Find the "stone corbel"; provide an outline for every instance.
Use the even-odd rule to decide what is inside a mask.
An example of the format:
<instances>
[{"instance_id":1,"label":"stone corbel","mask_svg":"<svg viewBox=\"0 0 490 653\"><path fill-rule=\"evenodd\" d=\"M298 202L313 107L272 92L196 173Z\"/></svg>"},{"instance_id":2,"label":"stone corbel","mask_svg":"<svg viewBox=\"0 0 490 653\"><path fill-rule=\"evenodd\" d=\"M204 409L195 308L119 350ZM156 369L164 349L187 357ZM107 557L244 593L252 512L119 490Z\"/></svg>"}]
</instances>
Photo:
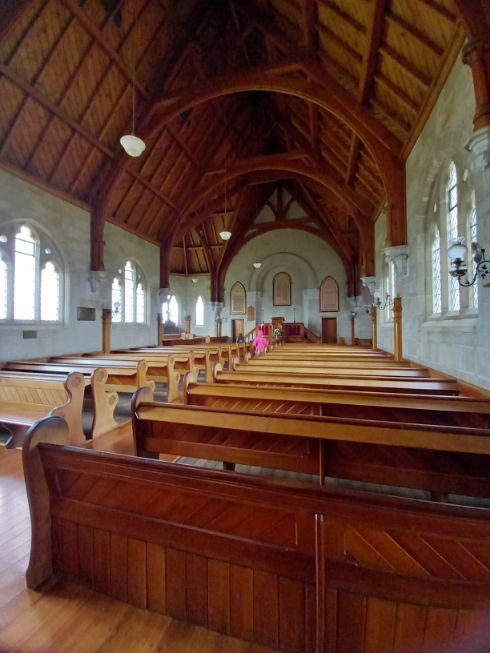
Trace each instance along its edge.
<instances>
[{"instance_id":1,"label":"stone corbel","mask_svg":"<svg viewBox=\"0 0 490 653\"><path fill-rule=\"evenodd\" d=\"M364 286L370 291L371 295L375 296L374 295L376 290L377 284L377 280L375 276L364 276L366 277L361 277L361 281Z\"/></svg>"},{"instance_id":2,"label":"stone corbel","mask_svg":"<svg viewBox=\"0 0 490 653\"><path fill-rule=\"evenodd\" d=\"M481 172L490 168L490 126L487 126L480 129L472 135L468 142L466 143L465 148L473 154L474 160L473 158L472 169L476 172Z\"/></svg>"},{"instance_id":3,"label":"stone corbel","mask_svg":"<svg viewBox=\"0 0 490 653\"><path fill-rule=\"evenodd\" d=\"M398 274L406 277L408 274L408 263L409 249L407 245L401 245L397 246L388 247L384 249L385 258L389 262L393 261L395 265L395 268Z\"/></svg>"},{"instance_id":4,"label":"stone corbel","mask_svg":"<svg viewBox=\"0 0 490 653\"><path fill-rule=\"evenodd\" d=\"M98 295L100 294L100 290L106 280L107 276L105 271L95 270L90 270L88 278L89 283L91 292Z\"/></svg>"},{"instance_id":5,"label":"stone corbel","mask_svg":"<svg viewBox=\"0 0 490 653\"><path fill-rule=\"evenodd\" d=\"M172 293L171 289L168 287L164 288L160 288L158 293L160 302L162 304L168 301L168 298Z\"/></svg>"}]
</instances>

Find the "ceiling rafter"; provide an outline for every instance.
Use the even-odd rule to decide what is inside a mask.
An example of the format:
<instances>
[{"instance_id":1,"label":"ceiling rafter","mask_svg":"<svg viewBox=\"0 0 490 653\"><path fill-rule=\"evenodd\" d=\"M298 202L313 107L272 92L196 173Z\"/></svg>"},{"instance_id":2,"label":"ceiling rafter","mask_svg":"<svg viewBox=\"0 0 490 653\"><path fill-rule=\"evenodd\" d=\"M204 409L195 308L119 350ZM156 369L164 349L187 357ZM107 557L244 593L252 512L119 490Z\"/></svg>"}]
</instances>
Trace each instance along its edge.
<instances>
[{"instance_id":1,"label":"ceiling rafter","mask_svg":"<svg viewBox=\"0 0 490 653\"><path fill-rule=\"evenodd\" d=\"M133 80L133 71L126 64L118 52L110 46L102 31L95 24L90 17L75 0L59 0L79 21L85 30L97 43L114 64L126 78L131 85L134 81L135 86L144 99L149 100L150 94L146 88L135 77ZM136 28L138 20L134 20L128 31L132 34Z\"/></svg>"},{"instance_id":2,"label":"ceiling rafter","mask_svg":"<svg viewBox=\"0 0 490 653\"><path fill-rule=\"evenodd\" d=\"M21 19L22 15L28 11L31 5L33 5L35 0L2 0L2 7L0 15L0 41L5 37L12 26ZM39 10L41 11L44 9L44 5Z\"/></svg>"},{"instance_id":3,"label":"ceiling rafter","mask_svg":"<svg viewBox=\"0 0 490 653\"><path fill-rule=\"evenodd\" d=\"M415 27L403 18L391 11L386 11L385 19L405 34L409 35L421 45L431 51L433 55L440 57L443 55L444 51L441 47L425 34L421 32Z\"/></svg>"},{"instance_id":4,"label":"ceiling rafter","mask_svg":"<svg viewBox=\"0 0 490 653\"><path fill-rule=\"evenodd\" d=\"M364 52L359 80L358 91L358 99L361 104L365 104L372 90L378 58L378 51L382 38L384 26L384 19L387 0L374 0L368 22L366 34L367 46ZM356 172L360 148L360 142L357 135L353 133L352 137L346 174L346 183L350 185Z\"/></svg>"},{"instance_id":5,"label":"ceiling rafter","mask_svg":"<svg viewBox=\"0 0 490 653\"><path fill-rule=\"evenodd\" d=\"M355 18L345 11L339 6L329 0L316 0L320 6L322 5L331 10L334 14L340 18L347 24L361 34L365 34L366 30L365 26Z\"/></svg>"}]
</instances>

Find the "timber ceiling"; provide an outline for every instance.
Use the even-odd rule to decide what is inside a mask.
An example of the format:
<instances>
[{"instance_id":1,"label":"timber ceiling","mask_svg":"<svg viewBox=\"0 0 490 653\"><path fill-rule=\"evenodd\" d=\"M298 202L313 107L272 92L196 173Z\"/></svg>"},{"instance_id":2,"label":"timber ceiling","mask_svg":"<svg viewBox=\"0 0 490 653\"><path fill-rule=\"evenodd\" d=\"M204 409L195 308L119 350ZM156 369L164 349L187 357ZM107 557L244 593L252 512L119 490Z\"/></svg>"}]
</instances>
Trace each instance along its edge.
<instances>
[{"instance_id":1,"label":"timber ceiling","mask_svg":"<svg viewBox=\"0 0 490 653\"><path fill-rule=\"evenodd\" d=\"M301 90L315 85L338 99L351 114L360 115L395 155L403 159L410 150L462 44L464 35L452 0L59 0L5 0L7 8L0 16L0 165L88 208L99 219L108 220L155 243L172 246L170 253L171 272L189 274L216 272L221 262L260 229L252 226L256 214L277 187L288 192L299 203L323 237L335 247L347 266L358 262L364 227L370 228L386 196L381 172L369 149L341 114L309 101ZM139 159L130 159L120 148L119 137L131 130L133 64L136 71L136 133L144 137L148 148ZM275 92L267 83L273 77L275 86L289 85L295 92ZM234 233L226 244L218 236L223 227ZM235 87L238 92L215 92L217 88ZM276 212L277 229L283 217Z\"/></svg>"}]
</instances>

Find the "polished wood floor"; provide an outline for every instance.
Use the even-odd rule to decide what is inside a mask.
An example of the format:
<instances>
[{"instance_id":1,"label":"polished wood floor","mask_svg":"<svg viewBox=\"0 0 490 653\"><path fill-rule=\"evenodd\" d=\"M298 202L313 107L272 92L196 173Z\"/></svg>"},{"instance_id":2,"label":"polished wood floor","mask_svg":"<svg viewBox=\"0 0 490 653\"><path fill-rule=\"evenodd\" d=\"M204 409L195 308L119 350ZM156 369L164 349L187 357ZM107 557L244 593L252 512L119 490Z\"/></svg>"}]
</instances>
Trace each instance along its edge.
<instances>
[{"instance_id":1,"label":"polished wood floor","mask_svg":"<svg viewBox=\"0 0 490 653\"><path fill-rule=\"evenodd\" d=\"M28 560L30 543L30 522L22 470L21 451L1 449L0 454L0 653L126 653L271 653L271 649L251 644L156 614L141 610L72 584L65 583L54 586L49 592L43 594L26 589L24 575Z\"/></svg>"}]
</instances>

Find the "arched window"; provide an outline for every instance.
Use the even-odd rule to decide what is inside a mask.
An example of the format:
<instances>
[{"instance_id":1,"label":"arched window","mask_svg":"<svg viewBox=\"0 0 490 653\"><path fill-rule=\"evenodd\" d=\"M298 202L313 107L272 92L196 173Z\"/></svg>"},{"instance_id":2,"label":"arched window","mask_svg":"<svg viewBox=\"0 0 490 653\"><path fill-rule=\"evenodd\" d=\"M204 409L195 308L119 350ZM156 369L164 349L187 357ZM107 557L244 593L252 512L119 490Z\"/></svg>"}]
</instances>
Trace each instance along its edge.
<instances>
[{"instance_id":1,"label":"arched window","mask_svg":"<svg viewBox=\"0 0 490 653\"><path fill-rule=\"evenodd\" d=\"M15 237L14 280L14 320L35 320L36 296L36 273L37 243L28 227L22 226Z\"/></svg>"},{"instance_id":2,"label":"arched window","mask_svg":"<svg viewBox=\"0 0 490 653\"><path fill-rule=\"evenodd\" d=\"M331 276L327 276L322 282L320 288L320 312L337 311L339 310L339 290L337 282Z\"/></svg>"},{"instance_id":3,"label":"arched window","mask_svg":"<svg viewBox=\"0 0 490 653\"><path fill-rule=\"evenodd\" d=\"M291 280L290 275L284 272L280 272L275 275L273 279L273 306L291 306Z\"/></svg>"},{"instance_id":4,"label":"arched window","mask_svg":"<svg viewBox=\"0 0 490 653\"><path fill-rule=\"evenodd\" d=\"M440 236L439 227L435 226L431 249L432 277L432 312L435 314L440 314L442 309L441 302L441 253Z\"/></svg>"},{"instance_id":5,"label":"arched window","mask_svg":"<svg viewBox=\"0 0 490 653\"><path fill-rule=\"evenodd\" d=\"M475 193L473 190L471 197L471 206L468 218L468 243L469 257L472 261L472 268L469 272L469 276L473 276L475 274L477 265L472 256L471 255L471 243L476 242L478 237L477 218L475 198ZM470 294L469 299L471 307L478 310L478 283L476 282L469 288Z\"/></svg>"},{"instance_id":6,"label":"arched window","mask_svg":"<svg viewBox=\"0 0 490 653\"><path fill-rule=\"evenodd\" d=\"M391 321L393 317L393 300L396 295L396 283L395 264L393 260L388 261L385 283L385 293L386 299L385 314L385 318L387 321Z\"/></svg>"},{"instance_id":7,"label":"arched window","mask_svg":"<svg viewBox=\"0 0 490 653\"><path fill-rule=\"evenodd\" d=\"M119 278L115 277L112 283L112 318L113 322L120 323L122 322L122 287Z\"/></svg>"},{"instance_id":8,"label":"arched window","mask_svg":"<svg viewBox=\"0 0 490 653\"><path fill-rule=\"evenodd\" d=\"M448 248L458 236L458 184L457 173L455 164L452 161L449 167L449 175L446 189L447 199L447 211L446 216ZM458 280L454 277L450 277L448 283L448 307L450 311L456 311L460 309L460 297Z\"/></svg>"},{"instance_id":9,"label":"arched window","mask_svg":"<svg viewBox=\"0 0 490 653\"><path fill-rule=\"evenodd\" d=\"M8 268L7 261L0 256L0 320L5 320L8 316Z\"/></svg>"},{"instance_id":10,"label":"arched window","mask_svg":"<svg viewBox=\"0 0 490 653\"><path fill-rule=\"evenodd\" d=\"M59 321L60 293L60 275L55 266L51 261L45 263L41 273L41 320Z\"/></svg>"},{"instance_id":11,"label":"arched window","mask_svg":"<svg viewBox=\"0 0 490 653\"><path fill-rule=\"evenodd\" d=\"M233 314L244 314L246 311L246 294L245 287L241 283L237 281L233 285L230 291L230 312Z\"/></svg>"},{"instance_id":12,"label":"arched window","mask_svg":"<svg viewBox=\"0 0 490 653\"><path fill-rule=\"evenodd\" d=\"M204 326L204 304L203 300L201 296L200 295L197 299L196 304L196 309L195 307L196 313L195 322L196 326Z\"/></svg>"},{"instance_id":13,"label":"arched window","mask_svg":"<svg viewBox=\"0 0 490 653\"><path fill-rule=\"evenodd\" d=\"M143 275L132 261L127 260L124 265L124 271L119 270L119 275L113 279L112 290L112 309L114 322L130 324L145 323L146 298L145 282L144 284Z\"/></svg>"},{"instance_id":14,"label":"arched window","mask_svg":"<svg viewBox=\"0 0 490 653\"><path fill-rule=\"evenodd\" d=\"M167 301L162 303L162 314L164 322L171 322L177 326L179 322L179 305L175 295L172 295Z\"/></svg>"},{"instance_id":15,"label":"arched window","mask_svg":"<svg viewBox=\"0 0 490 653\"><path fill-rule=\"evenodd\" d=\"M5 230L0 237L0 320L39 321L57 322L61 320L63 297L63 268L60 257L53 253L54 246L45 235L39 236L31 226L14 222L5 226Z\"/></svg>"}]
</instances>

